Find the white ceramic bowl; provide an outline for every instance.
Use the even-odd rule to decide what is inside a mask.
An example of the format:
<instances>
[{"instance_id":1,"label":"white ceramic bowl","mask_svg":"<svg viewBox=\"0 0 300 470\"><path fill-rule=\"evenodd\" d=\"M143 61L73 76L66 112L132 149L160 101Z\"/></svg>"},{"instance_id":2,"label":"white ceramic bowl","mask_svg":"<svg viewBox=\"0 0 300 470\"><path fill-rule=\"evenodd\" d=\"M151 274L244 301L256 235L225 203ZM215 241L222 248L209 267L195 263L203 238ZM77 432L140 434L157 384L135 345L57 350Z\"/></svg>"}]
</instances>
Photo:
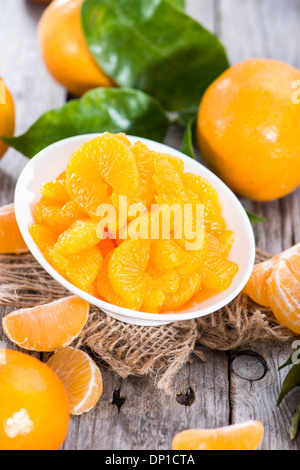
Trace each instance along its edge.
<instances>
[{"instance_id":1,"label":"white ceramic bowl","mask_svg":"<svg viewBox=\"0 0 300 470\"><path fill-rule=\"evenodd\" d=\"M32 207L40 198L40 188L43 183L54 179L64 170L71 154L84 142L96 136L96 134L91 134L72 137L58 142L46 148L39 153L27 164L18 181L15 193L15 208L17 221L22 234L27 245L32 254L44 269L59 283L69 291L101 309L109 315L125 322L138 325L161 325L176 321L190 319L207 315L214 312L227 304L237 296L244 287L250 276L253 268L255 256L255 243L252 228L245 211L239 201L229 188L216 176L204 166L174 149L162 144L145 139L128 136L129 140L133 143L138 140L142 141L153 151L172 154L181 158L185 166L185 170L205 177L214 187L218 192L223 210L223 215L229 229L233 230L236 236L230 255L230 259L238 264L239 270L232 283L228 289L202 301L192 301L182 311L159 314L154 314L139 312L119 307L100 300L82 291L63 278L46 260L34 242L28 230L29 225L33 223Z\"/></svg>"}]
</instances>

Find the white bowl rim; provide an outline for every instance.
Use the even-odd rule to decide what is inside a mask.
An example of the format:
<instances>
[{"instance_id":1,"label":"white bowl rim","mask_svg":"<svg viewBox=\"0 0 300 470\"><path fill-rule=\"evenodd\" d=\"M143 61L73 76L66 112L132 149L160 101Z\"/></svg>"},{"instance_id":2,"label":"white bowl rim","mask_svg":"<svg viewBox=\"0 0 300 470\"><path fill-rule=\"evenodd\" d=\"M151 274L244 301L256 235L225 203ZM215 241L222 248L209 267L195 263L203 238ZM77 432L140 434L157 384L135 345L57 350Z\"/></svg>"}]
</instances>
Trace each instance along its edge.
<instances>
[{"instance_id":1,"label":"white bowl rim","mask_svg":"<svg viewBox=\"0 0 300 470\"><path fill-rule=\"evenodd\" d=\"M175 152L183 161L190 160L197 163L200 168L209 176L211 182L216 181L218 186L221 186L223 191L236 201L236 209L239 208L241 220L246 226L249 237L249 261L248 266L238 286L225 298L208 307L187 312L169 313L150 313L132 310L114 305L96 298L78 288L61 276L46 260L29 233L28 226L24 225L22 215L22 191L23 185L26 181L26 176L30 169L34 167L39 160L43 158L45 151L54 150L61 145L76 140L80 141L83 139L86 141L95 137L103 135L103 133L94 133L73 136L56 142L43 149L39 152L30 160L21 173L16 185L15 192L15 209L16 217L19 228L27 246L31 253L38 262L48 273L55 280L73 294L85 300L92 305L96 306L109 314L110 309L113 313L123 316L156 323L161 322L167 323L177 321L182 321L201 317L212 313L227 305L242 291L250 277L252 272L255 260L255 240L251 223L244 208L238 198L224 182L210 170L198 161L167 145L148 139L131 135L127 135L128 139L134 142L138 140L144 143L151 148L151 144L160 145L163 150L162 152L171 154Z\"/></svg>"}]
</instances>

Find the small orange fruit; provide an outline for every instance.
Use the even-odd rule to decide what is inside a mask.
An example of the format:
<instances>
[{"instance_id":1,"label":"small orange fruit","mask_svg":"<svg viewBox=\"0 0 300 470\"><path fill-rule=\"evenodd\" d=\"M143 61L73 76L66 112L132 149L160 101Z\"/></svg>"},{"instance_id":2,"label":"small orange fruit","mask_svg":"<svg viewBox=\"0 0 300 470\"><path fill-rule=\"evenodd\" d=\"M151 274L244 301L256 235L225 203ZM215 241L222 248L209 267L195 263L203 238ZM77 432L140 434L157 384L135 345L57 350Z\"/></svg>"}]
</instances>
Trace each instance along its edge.
<instances>
[{"instance_id":1,"label":"small orange fruit","mask_svg":"<svg viewBox=\"0 0 300 470\"><path fill-rule=\"evenodd\" d=\"M244 423L229 426L216 429L192 429L184 431L176 435L173 440L172 445L173 450L256 450L260 444L264 434L264 427L262 423L257 421L249 421Z\"/></svg>"},{"instance_id":2,"label":"small orange fruit","mask_svg":"<svg viewBox=\"0 0 300 470\"><path fill-rule=\"evenodd\" d=\"M8 148L8 146L1 140L1 136L10 137L14 136L15 124L15 115L14 102L12 97L4 82L0 79L0 159L4 155Z\"/></svg>"},{"instance_id":3,"label":"small orange fruit","mask_svg":"<svg viewBox=\"0 0 300 470\"><path fill-rule=\"evenodd\" d=\"M87 320L89 311L89 305L86 301L74 296L61 299L51 303L31 308L22 309L11 313L5 316L2 321L3 330L10 340L22 348L27 350L51 352L60 347L68 345L79 335Z\"/></svg>"},{"instance_id":4,"label":"small orange fruit","mask_svg":"<svg viewBox=\"0 0 300 470\"><path fill-rule=\"evenodd\" d=\"M103 86L106 87L114 86L113 81L103 72L94 59L87 46L82 29L81 18L81 14L82 0L54 0L47 8L41 18L38 29L39 41L43 58L48 69L52 76L62 85L75 95L80 96L90 89Z\"/></svg>"},{"instance_id":5,"label":"small orange fruit","mask_svg":"<svg viewBox=\"0 0 300 470\"><path fill-rule=\"evenodd\" d=\"M100 370L91 358L85 352L69 347L65 347L58 350L49 360L47 364L56 374L64 385L68 397L70 413L73 415L80 415L91 410L96 404L102 394L103 388L102 378Z\"/></svg>"},{"instance_id":6,"label":"small orange fruit","mask_svg":"<svg viewBox=\"0 0 300 470\"><path fill-rule=\"evenodd\" d=\"M266 201L282 197L296 188L300 182L300 133L291 131L298 128L300 117L300 106L293 102L293 83L300 80L300 70L281 61L269 59L249 59L231 67L215 80L206 91L200 104L197 126L197 134L199 147L205 159L211 167L234 191L243 196L258 200Z\"/></svg>"},{"instance_id":7,"label":"small orange fruit","mask_svg":"<svg viewBox=\"0 0 300 470\"><path fill-rule=\"evenodd\" d=\"M67 395L62 383L51 369L40 361L33 357L16 351L0 349L0 394L1 398L0 415L0 450L58 450L64 441L68 430L69 420L69 409Z\"/></svg>"},{"instance_id":8,"label":"small orange fruit","mask_svg":"<svg viewBox=\"0 0 300 470\"><path fill-rule=\"evenodd\" d=\"M0 253L12 253L19 254L24 253L29 251L25 243L21 234L16 220L14 208L14 204L11 204L0 207Z\"/></svg>"}]
</instances>

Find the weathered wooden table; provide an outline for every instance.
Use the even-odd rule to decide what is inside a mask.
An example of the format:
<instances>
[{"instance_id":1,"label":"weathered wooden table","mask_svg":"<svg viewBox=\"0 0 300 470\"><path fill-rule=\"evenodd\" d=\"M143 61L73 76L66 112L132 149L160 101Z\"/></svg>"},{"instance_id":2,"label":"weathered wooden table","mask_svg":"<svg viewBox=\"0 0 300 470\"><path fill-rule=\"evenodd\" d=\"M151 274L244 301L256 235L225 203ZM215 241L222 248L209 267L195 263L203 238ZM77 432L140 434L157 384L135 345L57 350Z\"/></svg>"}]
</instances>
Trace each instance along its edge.
<instances>
[{"instance_id":1,"label":"weathered wooden table","mask_svg":"<svg viewBox=\"0 0 300 470\"><path fill-rule=\"evenodd\" d=\"M288 429L296 404L297 390L277 409L276 400L285 372L278 372L278 368L291 352L291 343L284 346L263 344L235 353L211 353L205 364L196 359L182 368L175 381L172 396L156 390L152 379L131 378L123 380L103 366L104 394L96 408L90 413L78 418L72 418L69 433L63 449L170 449L172 437L179 431L191 427L216 427L252 419L262 420L266 429L261 449L300 449L300 437L292 444L289 438ZM250 57L270 57L286 61L300 67L299 40L300 0L187 0L189 13L218 35L227 48L231 64ZM6 81L15 99L17 118L17 135L26 130L42 112L62 104L66 99L66 91L54 82L45 69L38 49L37 36L37 24L44 7L24 0L1 0L0 11L0 74ZM256 226L255 231L257 245L261 248L276 253L300 241L300 189L284 199L266 204L243 201L247 208L267 217L269 222ZM12 202L15 183L27 160L11 149L0 162L0 204ZM187 407L175 400L178 393L184 393L190 388L194 391L194 401ZM176 128L168 134L166 142L173 147L179 147L181 136ZM12 347L0 329L0 338L8 347ZM9 311L0 308L1 317Z\"/></svg>"}]
</instances>

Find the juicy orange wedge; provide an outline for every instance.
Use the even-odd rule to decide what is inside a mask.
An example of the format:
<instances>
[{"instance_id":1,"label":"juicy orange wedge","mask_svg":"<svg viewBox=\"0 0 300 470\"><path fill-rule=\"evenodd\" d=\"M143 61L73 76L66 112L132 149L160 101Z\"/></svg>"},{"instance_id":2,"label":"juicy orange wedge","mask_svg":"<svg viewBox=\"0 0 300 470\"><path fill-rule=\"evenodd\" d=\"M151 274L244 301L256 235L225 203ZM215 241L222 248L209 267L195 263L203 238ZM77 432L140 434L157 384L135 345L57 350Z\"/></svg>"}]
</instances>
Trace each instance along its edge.
<instances>
[{"instance_id":1,"label":"juicy orange wedge","mask_svg":"<svg viewBox=\"0 0 300 470\"><path fill-rule=\"evenodd\" d=\"M21 234L16 220L14 208L14 204L11 204L0 207L0 253L3 254L13 253L18 254L28 252L28 249L25 243Z\"/></svg>"},{"instance_id":2,"label":"juicy orange wedge","mask_svg":"<svg viewBox=\"0 0 300 470\"><path fill-rule=\"evenodd\" d=\"M264 427L262 423L257 421L249 421L244 423L215 429L210 429L206 430L202 429L192 429L184 431L176 435L173 440L172 445L173 450L256 450L260 444L264 433Z\"/></svg>"},{"instance_id":3,"label":"juicy orange wedge","mask_svg":"<svg viewBox=\"0 0 300 470\"><path fill-rule=\"evenodd\" d=\"M65 347L58 350L49 360L47 364L56 374L64 385L68 397L70 412L73 415L80 415L91 410L96 404L102 394L103 388L102 378L100 370L94 362L85 352L69 347Z\"/></svg>"},{"instance_id":4,"label":"juicy orange wedge","mask_svg":"<svg viewBox=\"0 0 300 470\"><path fill-rule=\"evenodd\" d=\"M2 321L3 330L10 340L22 348L28 350L49 352L71 343L81 332L87 320L89 311L89 305L86 301L74 296L61 299L51 303L32 308L22 309L11 313L5 316Z\"/></svg>"}]
</instances>

